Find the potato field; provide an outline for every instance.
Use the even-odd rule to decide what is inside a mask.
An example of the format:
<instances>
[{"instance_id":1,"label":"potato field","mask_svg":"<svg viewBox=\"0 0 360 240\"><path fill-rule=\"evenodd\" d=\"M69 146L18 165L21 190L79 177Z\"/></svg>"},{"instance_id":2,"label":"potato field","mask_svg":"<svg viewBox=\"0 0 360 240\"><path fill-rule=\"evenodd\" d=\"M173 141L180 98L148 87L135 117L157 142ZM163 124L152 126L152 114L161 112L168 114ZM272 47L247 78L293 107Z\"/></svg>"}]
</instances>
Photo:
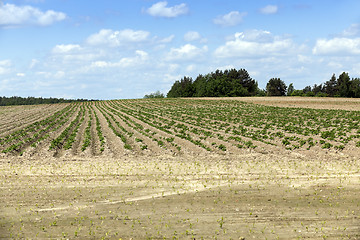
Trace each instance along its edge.
<instances>
[{"instance_id":1,"label":"potato field","mask_svg":"<svg viewBox=\"0 0 360 240\"><path fill-rule=\"evenodd\" d=\"M247 149L254 149L265 152L278 149L292 150L327 149L334 151L352 150L356 151L360 149L360 116L358 111L294 108L283 108L251 104L234 100L199 100L168 99L164 100L125 100L79 103L29 107L28 114L23 114L21 107L14 111L10 119L6 120L7 114L2 114L3 119L0 129L0 150L3 155L50 156L58 157L65 156L120 156L127 154L153 155L167 153L175 155L186 153L204 154L208 153L235 154L240 153Z\"/></svg>"},{"instance_id":2,"label":"potato field","mask_svg":"<svg viewBox=\"0 0 360 240\"><path fill-rule=\"evenodd\" d=\"M144 99L103 101L46 105L0 107L0 238L31 239L360 239L360 101L351 99L289 98L238 98L210 99Z\"/></svg>"}]
</instances>

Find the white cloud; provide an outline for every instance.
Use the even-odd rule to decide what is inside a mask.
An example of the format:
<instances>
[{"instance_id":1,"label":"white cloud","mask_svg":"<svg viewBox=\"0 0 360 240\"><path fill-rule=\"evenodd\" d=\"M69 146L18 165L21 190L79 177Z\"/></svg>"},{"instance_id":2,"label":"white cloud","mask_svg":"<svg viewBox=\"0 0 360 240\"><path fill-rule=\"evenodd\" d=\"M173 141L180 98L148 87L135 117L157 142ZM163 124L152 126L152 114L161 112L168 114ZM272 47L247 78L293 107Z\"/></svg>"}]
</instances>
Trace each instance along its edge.
<instances>
[{"instance_id":1,"label":"white cloud","mask_svg":"<svg viewBox=\"0 0 360 240\"><path fill-rule=\"evenodd\" d=\"M164 76L162 80L163 82L168 83L172 83L176 81L177 80L181 79L182 75L178 75L164 74Z\"/></svg>"},{"instance_id":2,"label":"white cloud","mask_svg":"<svg viewBox=\"0 0 360 240\"><path fill-rule=\"evenodd\" d=\"M260 9L260 12L263 14L274 14L278 12L278 6L274 5L268 5Z\"/></svg>"},{"instance_id":3,"label":"white cloud","mask_svg":"<svg viewBox=\"0 0 360 240\"><path fill-rule=\"evenodd\" d=\"M243 21L243 17L244 17L248 14L245 12L241 13L237 11L233 11L229 13L224 15L219 16L213 20L214 23L225 27L238 25L239 24Z\"/></svg>"},{"instance_id":4,"label":"white cloud","mask_svg":"<svg viewBox=\"0 0 360 240\"><path fill-rule=\"evenodd\" d=\"M81 50L81 49L80 45L74 44L70 44L66 45L60 44L62 45L57 45L52 49L52 53L59 54L70 53L72 52Z\"/></svg>"},{"instance_id":5,"label":"white cloud","mask_svg":"<svg viewBox=\"0 0 360 240\"><path fill-rule=\"evenodd\" d=\"M17 6L13 4L5 4L0 6L0 25L9 26L33 25L38 25L45 26L53 24L55 22L64 20L67 17L65 13L60 12L56 12L52 10L47 10L49 11L43 12L36 8L29 6Z\"/></svg>"},{"instance_id":6,"label":"white cloud","mask_svg":"<svg viewBox=\"0 0 360 240\"><path fill-rule=\"evenodd\" d=\"M29 68L32 69L37 65L39 64L39 60L35 59L32 59L29 65Z\"/></svg>"},{"instance_id":7,"label":"white cloud","mask_svg":"<svg viewBox=\"0 0 360 240\"><path fill-rule=\"evenodd\" d=\"M61 44L55 46L51 51L51 53L49 61L44 63L49 67L56 68L64 64L70 64L70 66L74 66L74 64L83 64L88 62L101 57L104 55L102 49L96 48L86 48L81 46L77 44Z\"/></svg>"},{"instance_id":8,"label":"white cloud","mask_svg":"<svg viewBox=\"0 0 360 240\"><path fill-rule=\"evenodd\" d=\"M175 35L171 35L168 37L164 38L159 41L161 43L168 43L172 42L175 37Z\"/></svg>"},{"instance_id":9,"label":"white cloud","mask_svg":"<svg viewBox=\"0 0 360 240\"><path fill-rule=\"evenodd\" d=\"M147 40L148 40L150 33L146 31L135 31L131 29L125 29L120 31L116 31L109 29L102 29L97 33L92 35L87 39L87 43L91 45L106 45L110 47L118 47L122 45L125 45L129 43L143 42Z\"/></svg>"},{"instance_id":10,"label":"white cloud","mask_svg":"<svg viewBox=\"0 0 360 240\"><path fill-rule=\"evenodd\" d=\"M184 3L179 4L172 7L167 7L167 1L162 1L154 4L149 8L146 11L149 15L159 17L165 17L172 18L177 17L181 15L187 14L189 10L188 9L187 5Z\"/></svg>"},{"instance_id":11,"label":"white cloud","mask_svg":"<svg viewBox=\"0 0 360 240\"><path fill-rule=\"evenodd\" d=\"M343 37L351 37L360 36L360 24L352 24L349 28L345 29L341 35Z\"/></svg>"},{"instance_id":12,"label":"white cloud","mask_svg":"<svg viewBox=\"0 0 360 240\"><path fill-rule=\"evenodd\" d=\"M191 31L187 32L184 36L184 40L189 42L191 41L195 41L200 39L201 37L201 36L198 32L194 31Z\"/></svg>"},{"instance_id":13,"label":"white cloud","mask_svg":"<svg viewBox=\"0 0 360 240\"><path fill-rule=\"evenodd\" d=\"M113 67L126 68L132 67L139 66L143 64L147 61L149 57L147 52L141 50L137 50L136 52L135 50L135 56L133 57L125 57L116 62L102 61L96 61L91 63L91 67L89 68L109 68Z\"/></svg>"},{"instance_id":14,"label":"white cloud","mask_svg":"<svg viewBox=\"0 0 360 240\"><path fill-rule=\"evenodd\" d=\"M360 53L360 38L351 39L349 38L334 38L329 40L325 39L321 39L317 40L315 47L313 49L313 54L320 55L337 55L341 56L348 55L359 55Z\"/></svg>"},{"instance_id":15,"label":"white cloud","mask_svg":"<svg viewBox=\"0 0 360 240\"><path fill-rule=\"evenodd\" d=\"M189 72L194 72L192 71L196 70L196 65L192 64L190 66L189 64L186 68L186 70L189 74Z\"/></svg>"},{"instance_id":16,"label":"white cloud","mask_svg":"<svg viewBox=\"0 0 360 240\"><path fill-rule=\"evenodd\" d=\"M54 78L60 79L64 77L65 76L65 72L63 71L58 71L54 74Z\"/></svg>"},{"instance_id":17,"label":"white cloud","mask_svg":"<svg viewBox=\"0 0 360 240\"><path fill-rule=\"evenodd\" d=\"M275 55L283 55L288 53L297 48L291 39L284 39L280 37L272 36L271 32L255 30L249 32L249 34L242 32L234 34L234 39L226 42L225 45L218 47L215 51L215 56L224 58L233 57L249 58L256 57L269 57Z\"/></svg>"},{"instance_id":18,"label":"white cloud","mask_svg":"<svg viewBox=\"0 0 360 240\"><path fill-rule=\"evenodd\" d=\"M170 52L167 55L166 60L193 60L193 59L201 57L202 55L208 51L207 45L202 48L199 48L195 46L190 44L185 44L187 45L184 45L179 48L171 48Z\"/></svg>"},{"instance_id":19,"label":"white cloud","mask_svg":"<svg viewBox=\"0 0 360 240\"><path fill-rule=\"evenodd\" d=\"M262 30L252 29L254 30L249 30L239 33L237 33L233 36L235 37L234 39L240 38L244 40L245 41L249 41L263 43L270 42L274 41L274 36L270 33L272 32Z\"/></svg>"},{"instance_id":20,"label":"white cloud","mask_svg":"<svg viewBox=\"0 0 360 240\"><path fill-rule=\"evenodd\" d=\"M21 77L25 77L27 75L24 73L17 73L16 76Z\"/></svg>"}]
</instances>

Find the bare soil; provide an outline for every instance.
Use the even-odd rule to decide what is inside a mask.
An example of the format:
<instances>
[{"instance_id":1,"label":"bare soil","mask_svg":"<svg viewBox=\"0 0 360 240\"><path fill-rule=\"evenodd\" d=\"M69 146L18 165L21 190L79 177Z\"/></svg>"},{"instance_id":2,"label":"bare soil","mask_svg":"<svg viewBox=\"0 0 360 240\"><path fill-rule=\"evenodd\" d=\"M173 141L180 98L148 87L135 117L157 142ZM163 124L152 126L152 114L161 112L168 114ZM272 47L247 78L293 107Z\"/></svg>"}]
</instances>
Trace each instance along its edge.
<instances>
[{"instance_id":1,"label":"bare soil","mask_svg":"<svg viewBox=\"0 0 360 240\"><path fill-rule=\"evenodd\" d=\"M249 152L236 156L223 156L215 154L204 156L175 156L103 158L67 158L29 159L14 158L1 160L0 210L0 236L4 238L27 238L46 239L50 238L89 239L143 239L147 238L218 239L295 239L299 238L324 239L360 239L360 208L358 199L360 187L360 163L358 158L335 154L330 154L325 157L314 153L311 159L302 154L288 153L283 155L254 153Z\"/></svg>"},{"instance_id":2,"label":"bare soil","mask_svg":"<svg viewBox=\"0 0 360 240\"><path fill-rule=\"evenodd\" d=\"M301 107L302 108L325 109L334 109L356 111L360 111L360 98L333 98L325 97L327 98L313 97L232 97L230 98L202 98L200 99L215 100L221 100L219 99L227 100L231 100L229 99L236 100L257 104L270 106L287 107L297 108Z\"/></svg>"},{"instance_id":3,"label":"bare soil","mask_svg":"<svg viewBox=\"0 0 360 240\"><path fill-rule=\"evenodd\" d=\"M289 151L277 146L261 145L255 149L236 149L225 151L209 152L181 138L175 138L175 142L184 148L175 155L172 147L165 150L136 131L129 142L134 145L139 143L134 138L142 138L151 150L138 150L134 153L123 148L124 143L113 133L105 119L98 109L94 108L99 118L105 141L104 151L100 153L94 117L91 130L93 142L84 153L80 150L88 116L79 131L81 136L77 138L76 150L53 158L53 152L48 152L50 139L56 137L74 118L76 114L66 124L40 145L44 148L22 156L0 155L0 239L279 239L360 239L360 167L359 148L350 147L342 151L321 149L318 145L309 150L301 149ZM275 106L359 110L360 103L357 99L301 98L238 98L242 101ZM163 140L170 135L129 116L134 121L141 124L158 138ZM131 130L120 118L115 117L126 129ZM217 145L223 142L209 138L208 143L215 141Z\"/></svg>"}]
</instances>

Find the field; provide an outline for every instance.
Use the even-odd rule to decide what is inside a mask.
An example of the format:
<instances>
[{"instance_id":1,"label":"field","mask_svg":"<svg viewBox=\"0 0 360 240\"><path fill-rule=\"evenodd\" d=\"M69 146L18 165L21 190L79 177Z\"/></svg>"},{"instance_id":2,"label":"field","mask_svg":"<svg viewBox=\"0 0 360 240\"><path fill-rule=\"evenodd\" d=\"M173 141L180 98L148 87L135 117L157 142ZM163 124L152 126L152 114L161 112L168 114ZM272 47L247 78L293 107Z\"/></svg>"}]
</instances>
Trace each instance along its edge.
<instances>
[{"instance_id":1,"label":"field","mask_svg":"<svg viewBox=\"0 0 360 240\"><path fill-rule=\"evenodd\" d=\"M124 100L48 105L0 107L0 238L73 239L259 239L360 239L360 101L355 99L309 98L237 98L217 99L208 98L204 99L150 99Z\"/></svg>"}]
</instances>

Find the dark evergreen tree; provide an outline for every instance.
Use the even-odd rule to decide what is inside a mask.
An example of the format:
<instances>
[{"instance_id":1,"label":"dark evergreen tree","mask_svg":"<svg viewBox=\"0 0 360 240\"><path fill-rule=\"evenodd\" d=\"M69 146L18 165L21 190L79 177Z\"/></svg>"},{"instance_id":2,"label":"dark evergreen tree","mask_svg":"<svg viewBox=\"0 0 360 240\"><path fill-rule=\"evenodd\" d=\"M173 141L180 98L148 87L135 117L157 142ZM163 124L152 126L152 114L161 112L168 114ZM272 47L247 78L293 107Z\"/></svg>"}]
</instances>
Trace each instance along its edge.
<instances>
[{"instance_id":1,"label":"dark evergreen tree","mask_svg":"<svg viewBox=\"0 0 360 240\"><path fill-rule=\"evenodd\" d=\"M293 83L290 83L289 87L288 85L287 96L291 96L295 89L293 85Z\"/></svg>"},{"instance_id":2,"label":"dark evergreen tree","mask_svg":"<svg viewBox=\"0 0 360 240\"><path fill-rule=\"evenodd\" d=\"M332 97L336 95L337 91L337 80L335 74L333 74L330 80L326 82L325 82L324 86L325 92L328 96Z\"/></svg>"},{"instance_id":3,"label":"dark evergreen tree","mask_svg":"<svg viewBox=\"0 0 360 240\"><path fill-rule=\"evenodd\" d=\"M351 83L350 78L348 74L348 73L343 72L338 78L338 82L337 80L338 86L338 92L339 96L344 97L350 97L350 89Z\"/></svg>"},{"instance_id":4,"label":"dark evergreen tree","mask_svg":"<svg viewBox=\"0 0 360 240\"><path fill-rule=\"evenodd\" d=\"M312 89L312 93L313 91L314 95L317 95L324 92L324 88L322 84L319 85L315 84L314 85Z\"/></svg>"},{"instance_id":5,"label":"dark evergreen tree","mask_svg":"<svg viewBox=\"0 0 360 240\"><path fill-rule=\"evenodd\" d=\"M95 100L79 99L73 100L75 99L67 99L59 98L61 99L55 98L45 98L39 97L41 98L29 97L25 98L16 96L11 96L13 97L0 97L0 106L20 105L28 105L45 104L62 103L79 102L92 101L97 101Z\"/></svg>"},{"instance_id":6,"label":"dark evergreen tree","mask_svg":"<svg viewBox=\"0 0 360 240\"><path fill-rule=\"evenodd\" d=\"M176 81L169 92L167 97L189 97L193 96L198 97L219 97L242 96L253 96L257 94L258 88L257 82L251 78L247 71L243 69L237 70L235 69L225 70L226 71L217 70L213 72L206 75L199 75L193 83L186 85L188 90L184 91L181 83L183 79L180 81ZM192 88L189 86L192 85Z\"/></svg>"},{"instance_id":7,"label":"dark evergreen tree","mask_svg":"<svg viewBox=\"0 0 360 240\"><path fill-rule=\"evenodd\" d=\"M360 98L360 78L354 78L353 80L352 78L350 89L350 97L359 98Z\"/></svg>"},{"instance_id":8,"label":"dark evergreen tree","mask_svg":"<svg viewBox=\"0 0 360 240\"><path fill-rule=\"evenodd\" d=\"M267 84L266 89L268 97L269 96L285 96L287 87L285 83L279 78L271 78Z\"/></svg>"},{"instance_id":9,"label":"dark evergreen tree","mask_svg":"<svg viewBox=\"0 0 360 240\"><path fill-rule=\"evenodd\" d=\"M193 83L193 81L191 77L186 77L185 75L185 77L180 80L181 81L176 81L173 85L171 89L168 93L167 96L168 98L187 97L193 97L195 94L195 89Z\"/></svg>"}]
</instances>

